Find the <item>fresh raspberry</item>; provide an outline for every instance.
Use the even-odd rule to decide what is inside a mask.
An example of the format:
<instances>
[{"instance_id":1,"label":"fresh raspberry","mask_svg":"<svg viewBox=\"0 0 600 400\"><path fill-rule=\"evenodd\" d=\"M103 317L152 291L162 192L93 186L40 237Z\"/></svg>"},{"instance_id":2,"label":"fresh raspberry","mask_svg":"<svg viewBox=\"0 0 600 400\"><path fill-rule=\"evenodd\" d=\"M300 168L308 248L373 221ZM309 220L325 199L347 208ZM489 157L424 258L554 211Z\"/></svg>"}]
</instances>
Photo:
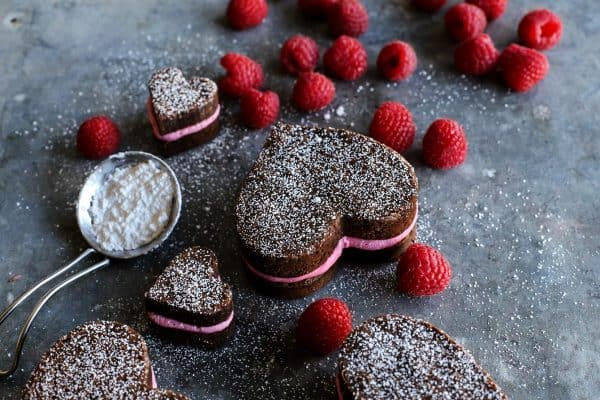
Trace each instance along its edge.
<instances>
[{"instance_id":1,"label":"fresh raspberry","mask_svg":"<svg viewBox=\"0 0 600 400\"><path fill-rule=\"evenodd\" d=\"M548 60L544 54L536 50L515 44L510 44L501 54L498 62L503 77L508 87L517 92L525 92L533 88L538 83L544 79L549 69L549 64Z\"/></svg>"},{"instance_id":2,"label":"fresh raspberry","mask_svg":"<svg viewBox=\"0 0 600 400\"><path fill-rule=\"evenodd\" d=\"M399 152L402 152L411 147L415 137L416 127L410 112L403 104L396 102L385 102L379 106L375 113L370 126L370 133L373 138Z\"/></svg>"},{"instance_id":3,"label":"fresh raspberry","mask_svg":"<svg viewBox=\"0 0 600 400\"><path fill-rule=\"evenodd\" d=\"M368 65L368 58L366 50L358 39L348 36L342 35L334 41L331 47L325 52L323 60L325 68L330 75L343 80L355 80L359 78L366 72Z\"/></svg>"},{"instance_id":4,"label":"fresh raspberry","mask_svg":"<svg viewBox=\"0 0 600 400\"><path fill-rule=\"evenodd\" d=\"M413 0L412 2L415 7L422 11L429 12L433 13L437 11L442 8L445 4L447 0Z\"/></svg>"},{"instance_id":5,"label":"fresh raspberry","mask_svg":"<svg viewBox=\"0 0 600 400\"><path fill-rule=\"evenodd\" d=\"M256 89L250 88L242 95L240 105L242 121L249 127L256 129L264 128L272 124L278 118L280 104L279 97L275 92L270 91L262 92Z\"/></svg>"},{"instance_id":6,"label":"fresh raspberry","mask_svg":"<svg viewBox=\"0 0 600 400\"><path fill-rule=\"evenodd\" d=\"M465 3L461 3L454 6L448 10L445 16L445 21L446 29L451 38L458 42L461 42L484 32L487 22L484 12L479 7Z\"/></svg>"},{"instance_id":7,"label":"fresh raspberry","mask_svg":"<svg viewBox=\"0 0 600 400\"><path fill-rule=\"evenodd\" d=\"M306 36L300 35L295 35L289 39L283 44L280 55L280 61L284 69L290 74L297 75L303 72L308 72L312 71L316 68L319 58L319 49L317 43L312 39Z\"/></svg>"},{"instance_id":8,"label":"fresh raspberry","mask_svg":"<svg viewBox=\"0 0 600 400\"><path fill-rule=\"evenodd\" d=\"M329 105L335 96L336 92L333 82L323 75L315 72L308 72L300 75L293 89L293 101L298 108L304 111L314 111L319 110Z\"/></svg>"},{"instance_id":9,"label":"fresh raspberry","mask_svg":"<svg viewBox=\"0 0 600 400\"><path fill-rule=\"evenodd\" d=\"M473 38L469 39L458 45L454 52L454 59L456 68L462 73L469 75L478 76L484 75L492 71L496 65L500 54L489 35L482 33Z\"/></svg>"},{"instance_id":10,"label":"fresh raspberry","mask_svg":"<svg viewBox=\"0 0 600 400\"><path fill-rule=\"evenodd\" d=\"M263 71L261 65L248 57L237 53L228 53L221 59L220 63L227 72L227 75L219 80L219 86L222 92L227 95L233 97L240 97L248 88L260 88L263 82Z\"/></svg>"},{"instance_id":11,"label":"fresh raspberry","mask_svg":"<svg viewBox=\"0 0 600 400\"><path fill-rule=\"evenodd\" d=\"M80 127L77 134L77 147L81 154L87 158L94 159L104 159L118 150L120 143L120 132L118 127L108 116L99 115L90 118L83 123Z\"/></svg>"},{"instance_id":12,"label":"fresh raspberry","mask_svg":"<svg viewBox=\"0 0 600 400\"><path fill-rule=\"evenodd\" d=\"M298 321L296 332L297 341L300 345L317 354L324 355L329 353L339 348L352 330L352 316L348 307L343 301L333 298L325 298L313 302L301 315Z\"/></svg>"},{"instance_id":13,"label":"fresh raspberry","mask_svg":"<svg viewBox=\"0 0 600 400\"><path fill-rule=\"evenodd\" d=\"M323 19L326 18L334 4L338 2L338 0L298 0L298 6L301 12L307 16L315 18L319 18Z\"/></svg>"},{"instance_id":14,"label":"fresh raspberry","mask_svg":"<svg viewBox=\"0 0 600 400\"><path fill-rule=\"evenodd\" d=\"M397 269L397 286L400 291L411 296L428 296L437 294L445 290L449 284L452 276L452 269L450 265L443 255L437 250L425 244L415 243L408 248L399 261Z\"/></svg>"},{"instance_id":15,"label":"fresh raspberry","mask_svg":"<svg viewBox=\"0 0 600 400\"><path fill-rule=\"evenodd\" d=\"M412 75L416 68L417 62L417 57L415 52L410 44L400 41L394 41L384 46L378 55L377 64L378 69L383 76L392 81L404 80Z\"/></svg>"},{"instance_id":16,"label":"fresh raspberry","mask_svg":"<svg viewBox=\"0 0 600 400\"><path fill-rule=\"evenodd\" d=\"M331 33L336 36L345 35L356 37L360 36L367 31L369 23L369 18L366 9L359 0L340 0L333 5L329 14L328 23Z\"/></svg>"},{"instance_id":17,"label":"fresh raspberry","mask_svg":"<svg viewBox=\"0 0 600 400\"><path fill-rule=\"evenodd\" d=\"M266 0L230 0L227 10L227 17L231 26L235 29L242 30L250 28L261 24L268 14L268 6Z\"/></svg>"},{"instance_id":18,"label":"fresh raspberry","mask_svg":"<svg viewBox=\"0 0 600 400\"><path fill-rule=\"evenodd\" d=\"M524 45L531 48L539 50L546 50L555 46L561 39L563 29L560 17L549 10L545 9L533 10L522 18L518 29L520 42Z\"/></svg>"},{"instance_id":19,"label":"fresh raspberry","mask_svg":"<svg viewBox=\"0 0 600 400\"><path fill-rule=\"evenodd\" d=\"M507 0L465 0L469 3L475 5L483 10L488 20L491 21L496 19L500 17L504 12L507 4Z\"/></svg>"},{"instance_id":20,"label":"fresh raspberry","mask_svg":"<svg viewBox=\"0 0 600 400\"><path fill-rule=\"evenodd\" d=\"M455 167L461 164L466 160L468 151L468 142L462 126L458 122L448 119L439 119L434 121L427 131L423 140L423 154L425 162L431 167L439 169L447 169Z\"/></svg>"}]
</instances>

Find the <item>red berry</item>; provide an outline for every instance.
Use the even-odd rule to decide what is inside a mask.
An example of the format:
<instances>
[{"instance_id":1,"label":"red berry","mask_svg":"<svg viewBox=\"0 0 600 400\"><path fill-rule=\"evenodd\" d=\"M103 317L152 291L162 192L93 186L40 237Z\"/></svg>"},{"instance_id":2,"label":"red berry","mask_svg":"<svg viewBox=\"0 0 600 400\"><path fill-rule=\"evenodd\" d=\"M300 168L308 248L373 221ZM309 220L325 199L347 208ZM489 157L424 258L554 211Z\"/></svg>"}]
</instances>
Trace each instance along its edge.
<instances>
[{"instance_id":1,"label":"red berry","mask_svg":"<svg viewBox=\"0 0 600 400\"><path fill-rule=\"evenodd\" d=\"M280 102L277 93L270 91L262 92L252 88L249 89L242 95L240 105L242 120L248 127L256 129L264 128L272 124L278 118Z\"/></svg>"},{"instance_id":2,"label":"red berry","mask_svg":"<svg viewBox=\"0 0 600 400\"><path fill-rule=\"evenodd\" d=\"M500 17L504 12L507 4L507 0L465 0L469 3L475 5L483 10L488 20L491 21L496 19Z\"/></svg>"},{"instance_id":3,"label":"red berry","mask_svg":"<svg viewBox=\"0 0 600 400\"><path fill-rule=\"evenodd\" d=\"M235 29L240 30L244 30L261 24L268 14L268 6L266 0L230 0L227 10L227 17L231 26Z\"/></svg>"},{"instance_id":4,"label":"red berry","mask_svg":"<svg viewBox=\"0 0 600 400\"><path fill-rule=\"evenodd\" d=\"M427 12L435 12L442 8L445 4L447 0L413 0L412 2L419 10Z\"/></svg>"},{"instance_id":5,"label":"red berry","mask_svg":"<svg viewBox=\"0 0 600 400\"><path fill-rule=\"evenodd\" d=\"M397 269L397 286L400 291L411 296L427 296L436 294L445 290L449 284L452 276L452 270L450 265L443 255L437 250L424 244L415 243L408 248L399 261Z\"/></svg>"},{"instance_id":6,"label":"red berry","mask_svg":"<svg viewBox=\"0 0 600 400\"><path fill-rule=\"evenodd\" d=\"M561 39L563 29L560 17L549 10L545 9L533 10L522 18L518 29L520 42L525 46L539 50L546 50L555 46Z\"/></svg>"},{"instance_id":7,"label":"red berry","mask_svg":"<svg viewBox=\"0 0 600 400\"><path fill-rule=\"evenodd\" d=\"M462 73L477 76L484 75L492 71L496 65L500 54L489 35L482 33L475 37L467 40L457 46L454 53L455 67Z\"/></svg>"},{"instance_id":8,"label":"red berry","mask_svg":"<svg viewBox=\"0 0 600 400\"><path fill-rule=\"evenodd\" d=\"M425 162L431 167L439 169L447 169L455 167L461 164L466 160L468 151L468 142L462 126L458 122L448 119L439 119L434 121L427 131L423 140L423 154Z\"/></svg>"},{"instance_id":9,"label":"red berry","mask_svg":"<svg viewBox=\"0 0 600 400\"><path fill-rule=\"evenodd\" d=\"M484 31L488 21L485 18L485 13L478 7L471 4L464 3L460 3L449 9L444 18L446 25L446 30L451 38L459 42L466 40L478 35Z\"/></svg>"},{"instance_id":10,"label":"red berry","mask_svg":"<svg viewBox=\"0 0 600 400\"><path fill-rule=\"evenodd\" d=\"M100 159L105 158L117 151L120 144L120 132L118 127L112 120L107 117L102 115L98 115L90 118L81 125L78 131L76 140L78 149L84 157L92 159Z\"/></svg>"},{"instance_id":11,"label":"red berry","mask_svg":"<svg viewBox=\"0 0 600 400\"><path fill-rule=\"evenodd\" d=\"M400 41L394 41L384 46L378 55L377 66L381 74L388 79L392 81L404 80L412 75L416 68L417 62L417 57L415 52L410 44Z\"/></svg>"},{"instance_id":12,"label":"red berry","mask_svg":"<svg viewBox=\"0 0 600 400\"><path fill-rule=\"evenodd\" d=\"M316 68L319 58L319 49L317 43L312 39L306 36L300 35L295 35L289 39L283 44L280 55L280 61L284 69L290 74L297 75L303 72L308 72L312 71Z\"/></svg>"},{"instance_id":13,"label":"red berry","mask_svg":"<svg viewBox=\"0 0 600 400\"><path fill-rule=\"evenodd\" d=\"M328 23L331 33L336 36L345 35L356 37L360 36L368 30L369 20L367 12L365 8L359 0L340 0L332 6L329 14Z\"/></svg>"},{"instance_id":14,"label":"red berry","mask_svg":"<svg viewBox=\"0 0 600 400\"><path fill-rule=\"evenodd\" d=\"M539 51L515 44L511 44L501 53L498 63L504 80L508 87L517 92L525 92L531 89L544 79L549 69L549 62L545 55Z\"/></svg>"},{"instance_id":15,"label":"red berry","mask_svg":"<svg viewBox=\"0 0 600 400\"><path fill-rule=\"evenodd\" d=\"M370 133L373 138L399 152L402 152L411 147L415 137L416 127L410 112L403 104L396 102L385 102L379 106L375 113L370 126Z\"/></svg>"},{"instance_id":16,"label":"red berry","mask_svg":"<svg viewBox=\"0 0 600 400\"><path fill-rule=\"evenodd\" d=\"M309 112L319 110L329 105L335 96L336 92L333 82L323 75L315 72L302 73L294 85L293 92L293 100L296 106L301 110Z\"/></svg>"},{"instance_id":17,"label":"red berry","mask_svg":"<svg viewBox=\"0 0 600 400\"><path fill-rule=\"evenodd\" d=\"M325 52L323 61L326 70L334 77L344 80L355 80L359 78L366 72L368 65L368 57L365 49L359 40L352 37L343 35L334 41L331 47Z\"/></svg>"},{"instance_id":18,"label":"red berry","mask_svg":"<svg viewBox=\"0 0 600 400\"><path fill-rule=\"evenodd\" d=\"M263 73L262 68L259 64L248 57L237 53L228 53L222 58L220 62L227 72L227 76L220 79L219 86L222 92L231 97L240 97L248 88L260 88L263 82Z\"/></svg>"},{"instance_id":19,"label":"red berry","mask_svg":"<svg viewBox=\"0 0 600 400\"><path fill-rule=\"evenodd\" d=\"M310 17L317 18L326 18L334 4L338 2L338 0L298 0L298 6L301 12Z\"/></svg>"},{"instance_id":20,"label":"red berry","mask_svg":"<svg viewBox=\"0 0 600 400\"><path fill-rule=\"evenodd\" d=\"M343 301L333 298L325 298L313 302L301 315L298 321L296 332L297 341L300 345L317 354L324 355L329 353L339 348L352 330L352 316L348 307Z\"/></svg>"}]
</instances>

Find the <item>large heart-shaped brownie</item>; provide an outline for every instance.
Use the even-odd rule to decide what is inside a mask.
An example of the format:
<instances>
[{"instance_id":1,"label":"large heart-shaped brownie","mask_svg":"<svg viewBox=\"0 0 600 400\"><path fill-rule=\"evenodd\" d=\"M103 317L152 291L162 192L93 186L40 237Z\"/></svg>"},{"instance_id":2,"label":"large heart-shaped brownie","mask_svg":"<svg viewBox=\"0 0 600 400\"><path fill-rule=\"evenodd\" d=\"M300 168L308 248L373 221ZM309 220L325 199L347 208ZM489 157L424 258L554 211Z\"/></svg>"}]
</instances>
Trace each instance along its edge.
<instances>
[{"instance_id":1,"label":"large heart-shaped brownie","mask_svg":"<svg viewBox=\"0 0 600 400\"><path fill-rule=\"evenodd\" d=\"M236 206L237 228L247 266L258 281L268 286L283 289L276 293L288 296L302 296L323 285L332 274L333 266L344 248L355 248L373 253L393 249L396 256L413 241L417 212L417 180L412 167L401 155L390 148L364 135L342 129L309 127L281 124L274 128L256 162L242 185Z\"/></svg>"},{"instance_id":2,"label":"large heart-shaped brownie","mask_svg":"<svg viewBox=\"0 0 600 400\"><path fill-rule=\"evenodd\" d=\"M43 357L31 376L24 390L23 398L27 400L40 399L59 399L63 400L78 399L128 399L151 400L186 400L186 396L167 390L156 389L156 384L149 359L147 346L140 334L128 326L116 322L106 321L95 321L79 326L57 341Z\"/></svg>"},{"instance_id":3,"label":"large heart-shaped brownie","mask_svg":"<svg viewBox=\"0 0 600 400\"><path fill-rule=\"evenodd\" d=\"M438 399L482 400L506 400L507 396L501 390L487 372L479 366L471 354L444 332L424 321L405 316L390 314L370 319L354 329L345 341L340 354L337 382L339 400L348 400L367 399L371 400Z\"/></svg>"}]
</instances>

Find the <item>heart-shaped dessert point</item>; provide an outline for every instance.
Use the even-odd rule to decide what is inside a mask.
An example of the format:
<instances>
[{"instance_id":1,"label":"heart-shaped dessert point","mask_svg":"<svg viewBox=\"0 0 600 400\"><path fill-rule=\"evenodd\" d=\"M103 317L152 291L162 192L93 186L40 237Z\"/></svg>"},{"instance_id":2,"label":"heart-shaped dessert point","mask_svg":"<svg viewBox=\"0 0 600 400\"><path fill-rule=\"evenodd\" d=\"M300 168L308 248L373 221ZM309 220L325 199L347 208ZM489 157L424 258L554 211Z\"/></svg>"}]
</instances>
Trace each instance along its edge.
<instances>
[{"instance_id":1,"label":"heart-shaped dessert point","mask_svg":"<svg viewBox=\"0 0 600 400\"><path fill-rule=\"evenodd\" d=\"M27 400L40 399L131 399L154 400L186 400L186 396L167 390L156 389L156 384L149 359L147 346L140 334L128 326L116 322L106 321L95 321L79 326L57 341L43 357L31 376L24 390L23 398Z\"/></svg>"}]
</instances>

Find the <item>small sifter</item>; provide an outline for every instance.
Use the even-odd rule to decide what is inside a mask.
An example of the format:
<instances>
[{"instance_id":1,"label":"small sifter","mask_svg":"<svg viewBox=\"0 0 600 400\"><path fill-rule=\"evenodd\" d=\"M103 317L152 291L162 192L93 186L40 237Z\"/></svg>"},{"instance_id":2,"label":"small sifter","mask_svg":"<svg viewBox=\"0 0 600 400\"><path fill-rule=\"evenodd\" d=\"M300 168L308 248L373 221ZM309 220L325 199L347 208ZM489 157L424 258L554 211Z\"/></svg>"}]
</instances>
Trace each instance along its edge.
<instances>
[{"instance_id":1,"label":"small sifter","mask_svg":"<svg viewBox=\"0 0 600 400\"><path fill-rule=\"evenodd\" d=\"M0 314L0 326L15 309L41 287L70 270L90 255L97 253L104 255L105 259L87 268L68 277L46 292L36 304L21 328L16 345L12 363L7 370L0 370L0 378L9 376L16 370L27 334L33 321L43 307L53 295L73 282L109 264L111 259L127 259L134 258L152 251L164 242L172 232L179 218L182 204L180 185L174 172L163 160L149 153L134 151L117 153L105 160L97 166L86 180L79 194L76 210L78 224L81 232L90 247L69 263L40 281L17 298ZM174 190L169 219L162 231L152 241L137 248L129 250L111 251L104 249L97 239L92 229L92 219L90 210L94 196L105 185L117 169L150 161L167 174Z\"/></svg>"}]
</instances>

